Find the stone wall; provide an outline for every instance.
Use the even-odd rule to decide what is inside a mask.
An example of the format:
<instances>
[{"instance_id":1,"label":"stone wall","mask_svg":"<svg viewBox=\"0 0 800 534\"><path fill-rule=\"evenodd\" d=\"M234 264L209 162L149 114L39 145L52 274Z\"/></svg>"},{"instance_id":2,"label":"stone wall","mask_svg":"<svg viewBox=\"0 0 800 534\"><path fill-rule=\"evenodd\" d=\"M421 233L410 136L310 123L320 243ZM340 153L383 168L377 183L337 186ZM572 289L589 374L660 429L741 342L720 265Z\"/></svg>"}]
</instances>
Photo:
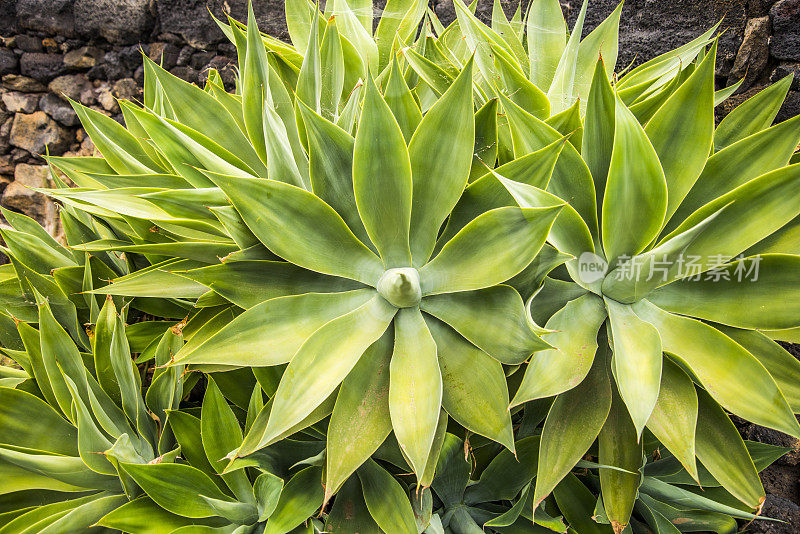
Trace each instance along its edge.
<instances>
[{"instance_id":1,"label":"stone wall","mask_svg":"<svg viewBox=\"0 0 800 534\"><path fill-rule=\"evenodd\" d=\"M72 99L121 120L117 99L139 99L143 78L140 53L146 54L183 79L202 84L208 67L219 69L227 83L233 84L235 51L209 15L209 9L218 16L230 15L243 21L248 0L0 0L0 189L2 205L31 214L51 228L53 211L44 198L26 187L46 185L48 178L40 157L47 147L52 155L92 154L93 148L66 99ZM746 76L746 83L723 109L723 113L770 83L792 72L799 76L779 116L779 121L800 113L800 0L627 0L623 11L619 66L641 62L690 40L724 17L717 77L719 88ZM282 0L255 0L255 10L262 29L280 38L287 39ZM619 0L591 0L586 33L612 11ZM452 0L430 0L431 6L445 23L455 18ZM577 15L581 0L560 0L571 24ZM478 13L485 19L491 15L492 0L481 0ZM525 8L528 0L502 0L510 15L522 1ZM376 14L385 2L378 0Z\"/></svg>"}]
</instances>

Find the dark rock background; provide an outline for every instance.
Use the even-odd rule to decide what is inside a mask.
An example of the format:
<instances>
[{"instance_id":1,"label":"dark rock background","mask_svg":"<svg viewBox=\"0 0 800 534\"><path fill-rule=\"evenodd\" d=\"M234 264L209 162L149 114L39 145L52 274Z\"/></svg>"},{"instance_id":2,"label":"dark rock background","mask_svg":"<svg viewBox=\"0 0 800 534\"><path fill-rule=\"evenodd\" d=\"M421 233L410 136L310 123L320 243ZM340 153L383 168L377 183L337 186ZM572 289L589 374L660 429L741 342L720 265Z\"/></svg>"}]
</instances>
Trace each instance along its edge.
<instances>
[{"instance_id":1,"label":"dark rock background","mask_svg":"<svg viewBox=\"0 0 800 534\"><path fill-rule=\"evenodd\" d=\"M47 147L52 155L92 155L94 148L65 98L69 97L121 121L117 99L139 99L143 80L140 53L163 62L164 67L185 80L202 84L208 67L218 68L226 82L232 86L236 53L208 14L209 8L218 18L228 14L242 21L246 16L247 0L0 0L0 205L30 214L54 233L58 232L55 207L42 195L27 188L47 186L50 176L40 157ZM722 115L769 84L793 72L797 78L777 120L800 114L800 0L627 0L623 9L618 67L647 60L695 38L718 21L723 20L717 75L718 89L746 77L743 88L718 110ZM765 471L762 477L768 494L763 513L782 519L787 523L755 522L747 530L775 534L800 533L800 445L782 434L744 423L739 426L746 438L789 446L796 450ZM284 0L253 0L261 29L281 39L288 39L284 18ZM616 7L618 0L591 0L584 34L589 32ZM430 0L430 5L445 24L455 18L452 0ZM560 0L572 26L582 0ZM492 0L481 0L477 13L487 21L491 16ZM502 0L503 5L509 15L529 0ZM376 1L377 16L386 0Z\"/></svg>"}]
</instances>

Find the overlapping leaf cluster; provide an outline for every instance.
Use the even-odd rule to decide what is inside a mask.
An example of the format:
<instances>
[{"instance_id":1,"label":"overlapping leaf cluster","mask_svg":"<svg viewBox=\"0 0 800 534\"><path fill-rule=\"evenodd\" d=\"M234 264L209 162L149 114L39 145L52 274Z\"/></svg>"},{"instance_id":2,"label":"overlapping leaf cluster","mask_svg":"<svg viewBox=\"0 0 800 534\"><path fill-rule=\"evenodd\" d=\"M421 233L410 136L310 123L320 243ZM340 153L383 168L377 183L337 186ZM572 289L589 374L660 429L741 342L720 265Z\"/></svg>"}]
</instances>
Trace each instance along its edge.
<instances>
[{"instance_id":1,"label":"overlapping leaf cluster","mask_svg":"<svg viewBox=\"0 0 800 534\"><path fill-rule=\"evenodd\" d=\"M800 281L798 118L771 126L791 81L787 78L745 102L715 127L714 110L737 86L715 92L716 28L675 50L615 75L620 7L583 39L586 1L570 33L557 0L536 0L509 20L497 1L488 27L460 0L454 0L458 20L445 28L422 0L389 0L374 31L370 0L329 0L322 11L306 0L285 3L291 46L259 32L251 9L248 22L217 21L239 52L237 87L225 88L213 70L204 89L182 82L145 57L145 102L120 102L126 126L76 103L76 110L99 152L94 158L49 158L55 187L42 191L60 202L66 248L26 216L6 211L2 234L11 263L0 268L0 342L19 368L3 367L0 390L0 532L252 532L565 533L736 531L736 519L755 520L765 497L757 473L787 451L741 440L729 413L800 438L800 364L774 340L797 341L800 321L793 296Z\"/></svg>"}]
</instances>

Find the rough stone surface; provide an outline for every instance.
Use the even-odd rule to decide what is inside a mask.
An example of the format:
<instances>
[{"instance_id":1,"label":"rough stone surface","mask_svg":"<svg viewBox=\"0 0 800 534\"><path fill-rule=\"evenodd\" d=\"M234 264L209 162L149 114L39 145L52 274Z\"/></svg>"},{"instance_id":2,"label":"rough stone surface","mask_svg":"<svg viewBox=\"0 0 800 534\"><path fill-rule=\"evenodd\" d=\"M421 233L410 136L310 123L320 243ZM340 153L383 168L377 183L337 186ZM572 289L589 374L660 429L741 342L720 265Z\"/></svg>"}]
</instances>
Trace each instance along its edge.
<instances>
[{"instance_id":1,"label":"rough stone surface","mask_svg":"<svg viewBox=\"0 0 800 534\"><path fill-rule=\"evenodd\" d=\"M771 51L772 55L779 59L800 61L800 0L780 0L771 8L770 13L774 29L774 33L771 45Z\"/></svg>"},{"instance_id":2,"label":"rough stone surface","mask_svg":"<svg viewBox=\"0 0 800 534\"><path fill-rule=\"evenodd\" d=\"M2 83L3 87L12 90L30 92L41 92L46 91L46 87L41 83L29 77L16 74L7 74L2 77Z\"/></svg>"},{"instance_id":3,"label":"rough stone surface","mask_svg":"<svg viewBox=\"0 0 800 534\"><path fill-rule=\"evenodd\" d=\"M800 115L800 92L794 91L789 93L780 110L776 118L776 122L781 122L795 116Z\"/></svg>"},{"instance_id":4,"label":"rough stone surface","mask_svg":"<svg viewBox=\"0 0 800 534\"><path fill-rule=\"evenodd\" d=\"M96 96L98 103L107 111L114 113L118 113L120 110L116 99L112 93L112 89L106 83L106 85L99 87Z\"/></svg>"},{"instance_id":5,"label":"rough stone surface","mask_svg":"<svg viewBox=\"0 0 800 534\"><path fill-rule=\"evenodd\" d=\"M85 76L79 74L77 75L65 75L52 80L48 86L50 92L62 98L68 97L74 100L81 100L81 95L86 92L92 90L92 84L87 80Z\"/></svg>"},{"instance_id":6,"label":"rough stone surface","mask_svg":"<svg viewBox=\"0 0 800 534\"><path fill-rule=\"evenodd\" d=\"M77 115L72 107L60 97L49 93L41 97L39 104L39 108L56 121L61 124L68 127L77 126L79 122Z\"/></svg>"},{"instance_id":7,"label":"rough stone surface","mask_svg":"<svg viewBox=\"0 0 800 534\"><path fill-rule=\"evenodd\" d=\"M16 30L15 4L17 0L4 0L0 2L0 31L4 34L10 33Z\"/></svg>"},{"instance_id":8,"label":"rough stone surface","mask_svg":"<svg viewBox=\"0 0 800 534\"><path fill-rule=\"evenodd\" d=\"M179 57L182 50L173 43L161 42L151 43L148 50L148 57L162 66L166 69L170 69L177 66Z\"/></svg>"},{"instance_id":9,"label":"rough stone surface","mask_svg":"<svg viewBox=\"0 0 800 534\"><path fill-rule=\"evenodd\" d=\"M178 35L195 48L203 48L224 39L224 35L216 24L208 15L208 9L218 17L223 17L226 13L239 20L245 20L247 12L247 0L158 0L157 11L162 31ZM254 4L254 9L262 31L283 39L287 36L284 11L284 0L263 0Z\"/></svg>"},{"instance_id":10,"label":"rough stone surface","mask_svg":"<svg viewBox=\"0 0 800 534\"><path fill-rule=\"evenodd\" d=\"M18 59L16 55L12 50L5 48L0 48L0 76L14 72L18 66Z\"/></svg>"},{"instance_id":11,"label":"rough stone surface","mask_svg":"<svg viewBox=\"0 0 800 534\"><path fill-rule=\"evenodd\" d=\"M36 109L38 101L38 95L15 92L9 92L2 95L2 100L7 111L14 113L20 112L25 113L33 113Z\"/></svg>"},{"instance_id":12,"label":"rough stone surface","mask_svg":"<svg viewBox=\"0 0 800 534\"><path fill-rule=\"evenodd\" d=\"M152 30L154 25L154 19L150 0L76 0L73 7L75 19L75 28L78 33L87 37L101 36L112 43L127 44L135 43L146 38Z\"/></svg>"},{"instance_id":13,"label":"rough stone surface","mask_svg":"<svg viewBox=\"0 0 800 534\"><path fill-rule=\"evenodd\" d=\"M20 59L20 70L22 74L29 77L45 83L66 72L67 68L61 55L53 54L29 52L22 55Z\"/></svg>"},{"instance_id":14,"label":"rough stone surface","mask_svg":"<svg viewBox=\"0 0 800 534\"><path fill-rule=\"evenodd\" d=\"M760 17L768 15L770 10L771 6L775 4L777 0L748 0L748 15L751 17Z\"/></svg>"},{"instance_id":15,"label":"rough stone surface","mask_svg":"<svg viewBox=\"0 0 800 534\"><path fill-rule=\"evenodd\" d=\"M14 43L15 47L25 52L42 52L44 49L42 39L29 35L22 34L16 37Z\"/></svg>"},{"instance_id":16,"label":"rough stone surface","mask_svg":"<svg viewBox=\"0 0 800 534\"><path fill-rule=\"evenodd\" d=\"M11 145L23 149L32 154L40 155L45 153L45 147L49 147L51 154L58 155L64 152L71 145L72 137L69 132L59 125L42 110L31 114L25 114L19 113L15 115L10 134L9 140Z\"/></svg>"},{"instance_id":17,"label":"rough stone surface","mask_svg":"<svg viewBox=\"0 0 800 534\"><path fill-rule=\"evenodd\" d=\"M16 16L19 26L25 29L41 31L53 34L57 33L69 37L74 36L74 19L72 10L73 0L16 0Z\"/></svg>"},{"instance_id":18,"label":"rough stone surface","mask_svg":"<svg viewBox=\"0 0 800 534\"><path fill-rule=\"evenodd\" d=\"M13 182L6 187L3 193L1 202L4 207L25 213L42 223L46 221L50 211L48 199L42 194L34 191L29 188L40 188L49 186L49 172L46 166L38 165L18 164L16 168Z\"/></svg>"},{"instance_id":19,"label":"rough stone surface","mask_svg":"<svg viewBox=\"0 0 800 534\"><path fill-rule=\"evenodd\" d=\"M64 64L68 67L78 69L88 69L94 67L102 58L104 53L100 48L89 46L85 46L78 49L72 50L66 53L63 58Z\"/></svg>"},{"instance_id":20,"label":"rough stone surface","mask_svg":"<svg viewBox=\"0 0 800 534\"><path fill-rule=\"evenodd\" d=\"M797 528L800 523L800 506L787 499L768 494L762 512L764 516L781 520L783 523L772 521L755 521L749 525L747 531L756 534L797 534Z\"/></svg>"},{"instance_id":21,"label":"rough stone surface","mask_svg":"<svg viewBox=\"0 0 800 534\"><path fill-rule=\"evenodd\" d=\"M793 75L793 81L791 87L792 90L796 91L800 90L800 63L796 63L782 62L775 67L770 77L770 82L774 83L789 75Z\"/></svg>"},{"instance_id":22,"label":"rough stone surface","mask_svg":"<svg viewBox=\"0 0 800 534\"><path fill-rule=\"evenodd\" d=\"M739 49L729 76L732 82L739 80L746 77L744 89L751 86L762 74L767 66L769 59L769 44L771 23L769 16L749 19L745 28L742 45Z\"/></svg>"}]
</instances>

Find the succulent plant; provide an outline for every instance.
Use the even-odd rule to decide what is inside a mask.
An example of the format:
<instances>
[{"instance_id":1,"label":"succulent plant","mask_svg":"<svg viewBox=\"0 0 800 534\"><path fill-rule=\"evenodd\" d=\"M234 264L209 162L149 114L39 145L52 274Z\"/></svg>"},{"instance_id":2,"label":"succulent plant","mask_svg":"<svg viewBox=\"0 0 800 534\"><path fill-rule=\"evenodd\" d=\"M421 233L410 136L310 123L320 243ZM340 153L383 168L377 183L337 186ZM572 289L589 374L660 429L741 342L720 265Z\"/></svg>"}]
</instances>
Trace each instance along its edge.
<instances>
[{"instance_id":1,"label":"succulent plant","mask_svg":"<svg viewBox=\"0 0 800 534\"><path fill-rule=\"evenodd\" d=\"M457 232L472 215L510 203L525 207L547 205L555 192L570 202L556 221L548 239L559 251L573 256L535 291L530 307L533 318L553 333L541 336L555 348L533 355L511 405L556 396L543 430L533 502L538 506L597 439L600 463L635 472L642 468L642 436L645 428L659 439L697 480L697 458L730 493L753 510L760 509L765 495L753 463L726 411L797 437L800 429L793 413L798 410L795 383L800 364L770 338L789 339L799 322L796 314L771 295L775 287L788 289L796 285L797 243L794 237L799 208L790 193L800 178L798 165L788 165L800 139L798 119L769 127L789 86L789 78L740 105L716 130L714 125L716 44L705 37L609 81L605 54L595 65L587 92L585 120L573 95L565 100L577 121L552 175L550 182L528 183L506 176L503 165L470 184L453 212L442 238ZM512 87L497 85L515 158L523 158L563 135L515 96ZM640 476L601 468L600 475L605 512L617 532L627 526L641 482ZM498 64L504 55L496 36L457 1L460 25L476 52L491 49ZM580 93L581 47L593 41L591 34L576 49L567 42L549 93L550 102L562 68L578 69L562 94ZM586 3L572 36L578 35ZM553 182L558 178L571 180L569 186ZM486 67L482 72L488 81L493 70Z\"/></svg>"}]
</instances>

